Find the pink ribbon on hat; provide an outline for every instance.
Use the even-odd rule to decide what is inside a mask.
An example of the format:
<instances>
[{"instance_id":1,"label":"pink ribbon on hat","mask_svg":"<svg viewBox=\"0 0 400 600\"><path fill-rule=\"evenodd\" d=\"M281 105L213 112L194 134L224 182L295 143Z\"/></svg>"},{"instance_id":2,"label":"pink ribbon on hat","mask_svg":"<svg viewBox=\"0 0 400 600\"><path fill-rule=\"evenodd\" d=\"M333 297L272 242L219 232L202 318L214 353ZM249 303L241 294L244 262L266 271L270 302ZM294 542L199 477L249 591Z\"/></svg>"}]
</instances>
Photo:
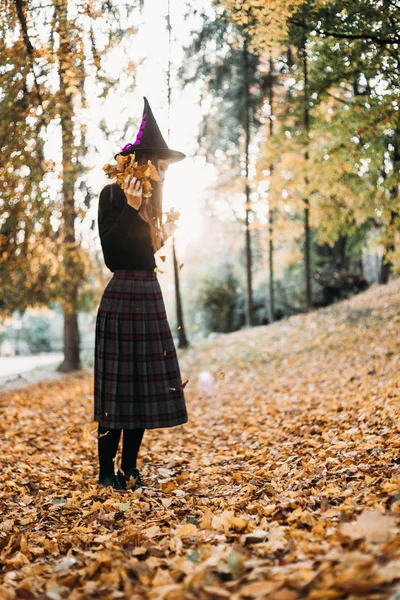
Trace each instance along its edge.
<instances>
[{"instance_id":1,"label":"pink ribbon on hat","mask_svg":"<svg viewBox=\"0 0 400 600\"><path fill-rule=\"evenodd\" d=\"M136 145L140 144L141 138L143 134L144 129L146 124L146 114L144 114L143 117L138 133L135 142L134 140L134 145Z\"/></svg>"},{"instance_id":2,"label":"pink ribbon on hat","mask_svg":"<svg viewBox=\"0 0 400 600\"><path fill-rule=\"evenodd\" d=\"M140 144L141 139L146 123L146 114L143 114L143 116L141 124L139 130L137 134L136 139L133 143L129 143L124 146L121 151L122 152L130 151L132 149L134 145L136 145Z\"/></svg>"},{"instance_id":3,"label":"pink ribbon on hat","mask_svg":"<svg viewBox=\"0 0 400 600\"><path fill-rule=\"evenodd\" d=\"M132 143L130 143L126 144L122 149L121 152L123 152L128 151L132 149L133 145Z\"/></svg>"}]
</instances>

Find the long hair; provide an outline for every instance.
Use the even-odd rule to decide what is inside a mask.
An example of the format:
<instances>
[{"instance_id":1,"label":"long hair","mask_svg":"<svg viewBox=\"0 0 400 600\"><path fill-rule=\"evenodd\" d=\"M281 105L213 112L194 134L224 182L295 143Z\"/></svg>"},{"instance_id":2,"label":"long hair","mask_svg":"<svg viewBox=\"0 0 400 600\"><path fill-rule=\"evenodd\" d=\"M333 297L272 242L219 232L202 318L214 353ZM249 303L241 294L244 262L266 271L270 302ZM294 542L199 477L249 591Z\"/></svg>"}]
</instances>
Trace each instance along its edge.
<instances>
[{"instance_id":1,"label":"long hair","mask_svg":"<svg viewBox=\"0 0 400 600\"><path fill-rule=\"evenodd\" d=\"M162 222L163 206L162 208L163 195L162 182L151 181L151 183L153 190L149 198L143 198L142 203L139 209L139 214L145 221L149 223L150 227L151 242L153 247L154 253L158 251L164 243L165 239L165 234ZM158 155L151 153L144 152L139 154L138 159L137 158L139 165L145 164L149 159L156 167Z\"/></svg>"}]
</instances>

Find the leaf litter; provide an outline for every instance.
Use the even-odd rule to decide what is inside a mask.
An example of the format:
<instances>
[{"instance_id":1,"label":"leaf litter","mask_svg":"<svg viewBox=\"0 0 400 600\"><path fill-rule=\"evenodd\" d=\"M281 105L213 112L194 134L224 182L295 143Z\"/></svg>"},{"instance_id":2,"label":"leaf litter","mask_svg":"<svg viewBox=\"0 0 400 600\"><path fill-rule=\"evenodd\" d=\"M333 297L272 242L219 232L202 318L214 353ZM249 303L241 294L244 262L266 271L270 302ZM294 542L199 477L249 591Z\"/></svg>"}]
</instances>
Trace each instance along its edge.
<instances>
[{"instance_id":1,"label":"leaf litter","mask_svg":"<svg viewBox=\"0 0 400 600\"><path fill-rule=\"evenodd\" d=\"M124 598L157 600L210 599L328 600L366 598L373 600L400 598L400 439L399 435L400 365L400 280L395 280L385 286L375 286L349 300L321 310L295 316L267 326L256 327L202 341L187 350L178 350L181 371L189 381L185 391L190 422L174 428L146 430L137 462L147 488L123 493L97 487L97 428L92 419L93 373L86 371L4 392L0 396L0 426L2 439L0 495L0 598L51 599Z\"/></svg>"}]
</instances>

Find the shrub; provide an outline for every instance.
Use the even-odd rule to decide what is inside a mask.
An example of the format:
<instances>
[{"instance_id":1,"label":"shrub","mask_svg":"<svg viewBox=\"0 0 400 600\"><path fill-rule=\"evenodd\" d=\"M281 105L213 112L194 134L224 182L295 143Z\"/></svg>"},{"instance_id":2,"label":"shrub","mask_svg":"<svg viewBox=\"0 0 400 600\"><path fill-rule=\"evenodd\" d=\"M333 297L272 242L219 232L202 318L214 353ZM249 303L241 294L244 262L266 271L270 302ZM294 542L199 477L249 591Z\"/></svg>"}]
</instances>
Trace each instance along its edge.
<instances>
[{"instance_id":1,"label":"shrub","mask_svg":"<svg viewBox=\"0 0 400 600\"><path fill-rule=\"evenodd\" d=\"M208 332L215 332L226 333L232 331L240 319L240 314L235 310L238 299L238 294L237 290L239 282L233 271L232 263L226 263L216 271L205 277L200 281L196 299L196 304L202 315L202 322L203 328Z\"/></svg>"}]
</instances>

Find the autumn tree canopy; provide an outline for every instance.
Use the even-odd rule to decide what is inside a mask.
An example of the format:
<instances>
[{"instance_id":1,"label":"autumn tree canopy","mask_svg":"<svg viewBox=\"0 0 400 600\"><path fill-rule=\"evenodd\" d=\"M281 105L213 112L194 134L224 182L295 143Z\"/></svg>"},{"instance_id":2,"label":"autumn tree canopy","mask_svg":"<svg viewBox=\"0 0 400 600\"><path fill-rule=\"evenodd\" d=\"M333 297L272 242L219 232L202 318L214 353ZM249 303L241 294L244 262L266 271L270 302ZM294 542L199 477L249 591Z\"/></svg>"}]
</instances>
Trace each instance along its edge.
<instances>
[{"instance_id":1,"label":"autumn tree canopy","mask_svg":"<svg viewBox=\"0 0 400 600\"><path fill-rule=\"evenodd\" d=\"M8 0L0 6L0 152L0 277L2 284L1 314L6 315L16 309L23 310L30 305L59 299L67 310L69 304L66 286L80 284L80 302L90 290L88 275L94 267L76 235L77 224L84 218L92 198L86 183L85 156L88 150L86 135L85 112L90 110L87 94L87 82L94 84L98 96L105 97L117 82L105 69L106 54L119 43L124 35L133 35L133 29L127 27L129 7L118 8L111 2L96 2L57 0L46 2L38 0ZM134 86L134 64L129 60L125 72L131 72L130 84ZM69 243L69 259L63 254Z\"/></svg>"},{"instance_id":2,"label":"autumn tree canopy","mask_svg":"<svg viewBox=\"0 0 400 600\"><path fill-rule=\"evenodd\" d=\"M375 247L382 255L380 281L385 284L391 272L400 270L399 230L400 226L399 172L399 39L397 27L400 8L390 1L353 0L347 3L328 1L304 2L213 0L213 14L204 10L202 28L196 34L198 48L187 68L197 59L204 85L214 100L207 102L212 108L205 115L200 145L214 150L216 164L222 166L218 189L226 194L226 203L237 208L244 166L243 156L225 171L229 160L244 143L244 132L232 142L236 130L232 120L234 113L225 101L236 89L235 78L240 76L232 55L222 49L235 45L235 28L246 34L256 70L255 77L266 82L260 90L252 82L251 93L257 95L257 107L252 107L250 164L254 165L251 187L251 229L258 229L265 240L264 253L269 254L268 241L272 239L287 253L279 255L290 264L299 264L310 243L311 259L303 268L310 269L313 286L324 275L317 258L320 247L343 247L343 251L355 266L361 264L363 248ZM265 222L259 219L264 204L268 206L269 225L274 214L274 228L266 234ZM303 221L302 212L307 206L309 211L307 224ZM216 51L206 50L209 37ZM310 239L304 242L306 227L310 227ZM332 259L331 272L337 270ZM230 139L229 147L222 143ZM208 65L208 78L204 72Z\"/></svg>"}]
</instances>

